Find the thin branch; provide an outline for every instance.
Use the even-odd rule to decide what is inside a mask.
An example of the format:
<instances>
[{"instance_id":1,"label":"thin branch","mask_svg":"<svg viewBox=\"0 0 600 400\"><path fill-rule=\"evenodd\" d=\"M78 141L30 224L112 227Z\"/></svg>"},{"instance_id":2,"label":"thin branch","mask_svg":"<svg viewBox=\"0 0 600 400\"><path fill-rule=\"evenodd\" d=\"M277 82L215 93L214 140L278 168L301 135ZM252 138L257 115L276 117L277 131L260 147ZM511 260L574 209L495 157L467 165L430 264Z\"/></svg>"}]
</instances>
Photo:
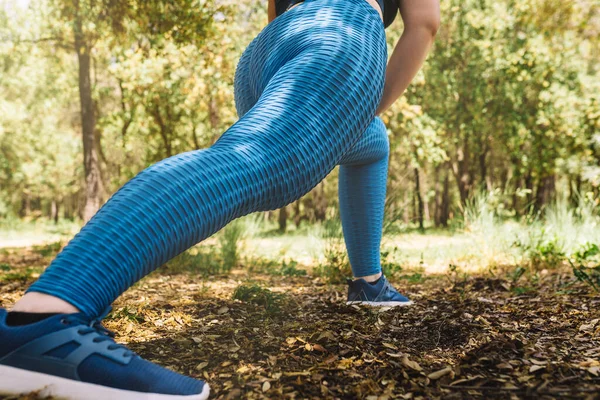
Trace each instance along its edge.
<instances>
[{"instance_id":1,"label":"thin branch","mask_svg":"<svg viewBox=\"0 0 600 400\"><path fill-rule=\"evenodd\" d=\"M560 388L538 391L532 388L508 388L489 386L478 386L456 385L440 385L441 388L448 389L454 389L464 391L472 390L479 391L486 391L509 392L528 392L540 394L547 394L570 393L598 393L600 388Z\"/></svg>"},{"instance_id":2,"label":"thin branch","mask_svg":"<svg viewBox=\"0 0 600 400\"><path fill-rule=\"evenodd\" d=\"M11 39L1 39L0 43L12 43L16 45L23 44L37 44L47 42L55 42L56 46L68 50L72 50L74 43L65 40L65 39L58 37L43 37L45 38L31 39L19 39L15 40Z\"/></svg>"}]
</instances>

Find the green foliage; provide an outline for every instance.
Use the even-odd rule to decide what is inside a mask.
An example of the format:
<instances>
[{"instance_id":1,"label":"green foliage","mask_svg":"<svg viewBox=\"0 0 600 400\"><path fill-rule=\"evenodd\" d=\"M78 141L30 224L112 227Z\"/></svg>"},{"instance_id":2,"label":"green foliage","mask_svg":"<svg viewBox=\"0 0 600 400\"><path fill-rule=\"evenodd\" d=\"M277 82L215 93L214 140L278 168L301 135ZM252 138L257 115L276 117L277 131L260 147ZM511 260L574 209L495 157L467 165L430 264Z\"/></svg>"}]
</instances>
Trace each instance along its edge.
<instances>
[{"instance_id":1,"label":"green foliage","mask_svg":"<svg viewBox=\"0 0 600 400\"><path fill-rule=\"evenodd\" d=\"M282 305L286 303L286 298L283 294L275 293L256 284L242 284L235 289L232 298L247 303L253 304L262 308L269 313L275 313L279 311Z\"/></svg>"},{"instance_id":2,"label":"green foliage","mask_svg":"<svg viewBox=\"0 0 600 400\"><path fill-rule=\"evenodd\" d=\"M199 247L192 250L185 251L169 261L166 265L168 271L172 273L181 273L188 272L204 276L209 276L223 273L222 262L217 252L210 248Z\"/></svg>"},{"instance_id":3,"label":"green foliage","mask_svg":"<svg viewBox=\"0 0 600 400\"><path fill-rule=\"evenodd\" d=\"M174 273L190 272L196 274L207 276L219 274L227 274L234 268L239 266L241 258L241 240L245 234L245 223L241 220L237 220L232 222L217 234L217 240L218 246L210 245L200 245L183 252L168 262L167 265L168 270Z\"/></svg>"},{"instance_id":4,"label":"green foliage","mask_svg":"<svg viewBox=\"0 0 600 400\"><path fill-rule=\"evenodd\" d=\"M403 275L399 276L399 278L407 280L408 282L412 284L416 284L424 282L426 278L422 273L416 272L408 275Z\"/></svg>"},{"instance_id":5,"label":"green foliage","mask_svg":"<svg viewBox=\"0 0 600 400\"><path fill-rule=\"evenodd\" d=\"M141 323L145 322L145 319L142 314L139 313L134 310L130 310L128 307L124 307L112 312L107 316L106 320L118 320L124 318L132 322Z\"/></svg>"},{"instance_id":6,"label":"green foliage","mask_svg":"<svg viewBox=\"0 0 600 400\"><path fill-rule=\"evenodd\" d=\"M305 270L296 268L298 264L296 261L292 260L288 262L284 260L281 266L281 268L279 272L279 275L286 276L305 276L308 274Z\"/></svg>"},{"instance_id":7,"label":"green foliage","mask_svg":"<svg viewBox=\"0 0 600 400\"><path fill-rule=\"evenodd\" d=\"M343 240L343 233L339 217L326 220L323 224L321 236L324 244L324 249L323 253L325 261L320 263L313 271L313 275L325 278L329 283L342 283L348 278L352 276L352 272Z\"/></svg>"},{"instance_id":8,"label":"green foliage","mask_svg":"<svg viewBox=\"0 0 600 400\"><path fill-rule=\"evenodd\" d=\"M26 282L30 280L33 276L37 275L41 272L41 268L34 268L30 267L25 269L11 269L8 264L3 264L3 266L0 270L0 282L10 283L11 282Z\"/></svg>"},{"instance_id":9,"label":"green foliage","mask_svg":"<svg viewBox=\"0 0 600 400\"><path fill-rule=\"evenodd\" d=\"M222 263L222 272L228 273L233 268L238 265L239 258L240 242L245 232L243 223L239 220L235 220L226 226L220 233L218 238L219 240Z\"/></svg>"},{"instance_id":10,"label":"green foliage","mask_svg":"<svg viewBox=\"0 0 600 400\"><path fill-rule=\"evenodd\" d=\"M33 246L33 251L42 256L43 257L55 256L60 250L62 248L63 244L60 240L56 242L40 246Z\"/></svg>"},{"instance_id":11,"label":"green foliage","mask_svg":"<svg viewBox=\"0 0 600 400\"><path fill-rule=\"evenodd\" d=\"M526 242L515 241L514 246L520 248L524 255L527 263L532 267L537 269L548 268L554 268L558 266L563 262L566 261L566 255L562 249L558 239L555 237L548 239L544 230L539 231L541 232L533 232L529 240Z\"/></svg>"},{"instance_id":12,"label":"green foliage","mask_svg":"<svg viewBox=\"0 0 600 400\"><path fill-rule=\"evenodd\" d=\"M402 267L397 260L398 247L393 247L393 248L385 250L381 252L381 263L382 271L386 276L390 277L395 276L399 274L403 271Z\"/></svg>"},{"instance_id":13,"label":"green foliage","mask_svg":"<svg viewBox=\"0 0 600 400\"><path fill-rule=\"evenodd\" d=\"M520 279L527 271L527 269L521 266L516 266L513 271L511 271L508 275L509 278L512 285L515 285Z\"/></svg>"},{"instance_id":14,"label":"green foliage","mask_svg":"<svg viewBox=\"0 0 600 400\"><path fill-rule=\"evenodd\" d=\"M600 247L594 243L586 243L581 249L574 254L573 259L569 259L569 262L573 270L575 277L580 281L587 283L597 291L600 291Z\"/></svg>"},{"instance_id":15,"label":"green foliage","mask_svg":"<svg viewBox=\"0 0 600 400\"><path fill-rule=\"evenodd\" d=\"M284 260L274 260L262 258L248 257L244 262L249 271L263 273L278 276L306 276L307 274L306 270L297 268L298 262L294 260L282 259Z\"/></svg>"}]
</instances>

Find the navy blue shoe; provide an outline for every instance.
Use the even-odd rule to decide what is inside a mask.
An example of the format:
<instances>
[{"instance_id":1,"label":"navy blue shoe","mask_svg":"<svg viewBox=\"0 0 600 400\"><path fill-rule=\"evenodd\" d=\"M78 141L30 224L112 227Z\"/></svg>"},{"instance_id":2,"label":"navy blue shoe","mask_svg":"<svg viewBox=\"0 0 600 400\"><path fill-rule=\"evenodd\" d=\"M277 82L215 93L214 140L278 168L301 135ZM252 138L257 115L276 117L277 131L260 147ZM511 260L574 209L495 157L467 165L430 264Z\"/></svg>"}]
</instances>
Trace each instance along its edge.
<instances>
[{"instance_id":1,"label":"navy blue shoe","mask_svg":"<svg viewBox=\"0 0 600 400\"><path fill-rule=\"evenodd\" d=\"M65 314L53 316L36 323L20 326L10 326L6 324L7 311L0 308L0 394L17 395L36 391L40 396L50 396L62 399L93 400L119 399L128 400L203 400L208 398L209 386L204 382L189 378L144 360L123 346L114 342L112 333L103 327L98 320L91 320L80 314Z\"/></svg>"},{"instance_id":2,"label":"navy blue shoe","mask_svg":"<svg viewBox=\"0 0 600 400\"><path fill-rule=\"evenodd\" d=\"M398 292L383 275L376 284L371 284L363 279L352 280L348 278L348 297L347 304L350 305L356 304L380 307L389 307L408 306L414 303Z\"/></svg>"}]
</instances>

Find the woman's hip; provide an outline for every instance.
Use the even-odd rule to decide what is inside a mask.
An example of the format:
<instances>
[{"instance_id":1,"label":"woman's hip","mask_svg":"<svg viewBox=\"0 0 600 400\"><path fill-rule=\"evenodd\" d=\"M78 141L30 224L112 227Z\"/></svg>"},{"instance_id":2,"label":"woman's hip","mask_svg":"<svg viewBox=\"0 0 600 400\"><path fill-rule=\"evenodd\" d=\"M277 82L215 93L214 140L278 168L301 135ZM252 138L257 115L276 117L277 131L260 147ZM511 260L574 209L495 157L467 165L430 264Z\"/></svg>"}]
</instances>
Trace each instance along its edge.
<instances>
[{"instance_id":1,"label":"woman's hip","mask_svg":"<svg viewBox=\"0 0 600 400\"><path fill-rule=\"evenodd\" d=\"M356 88L365 91L379 91L383 86L387 56L384 28L377 11L364 0L307 0L302 4L288 11L271 22L251 43L244 52L239 62L235 80L236 92L243 93L253 93L257 100L271 80L283 66L300 55L309 62L298 65L298 70L289 73L310 73L316 77L332 73L337 75L335 80L353 79L364 87Z\"/></svg>"}]
</instances>

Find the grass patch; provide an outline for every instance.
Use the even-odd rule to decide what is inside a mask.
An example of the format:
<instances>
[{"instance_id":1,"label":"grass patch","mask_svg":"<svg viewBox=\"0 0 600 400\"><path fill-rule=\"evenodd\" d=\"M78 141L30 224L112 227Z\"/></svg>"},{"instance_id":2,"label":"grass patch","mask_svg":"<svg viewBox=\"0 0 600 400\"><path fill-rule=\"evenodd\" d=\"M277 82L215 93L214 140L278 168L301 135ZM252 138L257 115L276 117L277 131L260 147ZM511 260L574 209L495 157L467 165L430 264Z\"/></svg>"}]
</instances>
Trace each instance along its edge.
<instances>
[{"instance_id":1,"label":"grass patch","mask_svg":"<svg viewBox=\"0 0 600 400\"><path fill-rule=\"evenodd\" d=\"M31 267L24 270L12 270L8 264L2 264L0 270L0 282L10 283L13 282L26 282L31 279L39 276L42 270L41 268L37 268ZM6 268L8 265L8 269Z\"/></svg>"},{"instance_id":2,"label":"grass patch","mask_svg":"<svg viewBox=\"0 0 600 400\"><path fill-rule=\"evenodd\" d=\"M136 312L132 311L127 307L124 307L112 312L107 316L106 320L115 320L126 319L132 322L141 323L146 322L143 316Z\"/></svg>"},{"instance_id":3,"label":"grass patch","mask_svg":"<svg viewBox=\"0 0 600 400\"><path fill-rule=\"evenodd\" d=\"M61 249L63 245L61 241L57 241L52 243L44 245L38 246L33 246L33 251L43 257L47 257L56 255Z\"/></svg>"},{"instance_id":4,"label":"grass patch","mask_svg":"<svg viewBox=\"0 0 600 400\"><path fill-rule=\"evenodd\" d=\"M278 312L286 301L286 297L282 294L274 293L268 289L262 287L256 284L241 284L234 291L232 297L234 300L238 300L247 303L256 305L262 308L269 313L273 313Z\"/></svg>"},{"instance_id":5,"label":"grass patch","mask_svg":"<svg viewBox=\"0 0 600 400\"><path fill-rule=\"evenodd\" d=\"M298 262L294 260L283 259L281 262L264 258L249 258L244 262L250 272L257 272L277 276L288 276L292 277L297 276L306 276L308 271L298 268Z\"/></svg>"},{"instance_id":6,"label":"grass patch","mask_svg":"<svg viewBox=\"0 0 600 400\"><path fill-rule=\"evenodd\" d=\"M167 263L167 271L174 273L188 272L204 276L219 275L228 274L234 268L239 266L241 257L241 242L246 234L246 225L243 220L238 219L232 222L216 235L217 245L205 244L196 246L178 255Z\"/></svg>"},{"instance_id":7,"label":"grass patch","mask_svg":"<svg viewBox=\"0 0 600 400\"><path fill-rule=\"evenodd\" d=\"M598 291L600 290L600 248L597 244L591 243L586 243L579 251L574 254L573 259L568 260L570 265L576 278L580 281L586 283Z\"/></svg>"},{"instance_id":8,"label":"grass patch","mask_svg":"<svg viewBox=\"0 0 600 400\"><path fill-rule=\"evenodd\" d=\"M335 216L334 218L326 220L323 224L321 235L324 246L323 254L325 261L320 263L314 268L313 273L317 276L324 278L327 282L335 284L345 282L346 278L353 277L344 242L341 221L339 217Z\"/></svg>"}]
</instances>

